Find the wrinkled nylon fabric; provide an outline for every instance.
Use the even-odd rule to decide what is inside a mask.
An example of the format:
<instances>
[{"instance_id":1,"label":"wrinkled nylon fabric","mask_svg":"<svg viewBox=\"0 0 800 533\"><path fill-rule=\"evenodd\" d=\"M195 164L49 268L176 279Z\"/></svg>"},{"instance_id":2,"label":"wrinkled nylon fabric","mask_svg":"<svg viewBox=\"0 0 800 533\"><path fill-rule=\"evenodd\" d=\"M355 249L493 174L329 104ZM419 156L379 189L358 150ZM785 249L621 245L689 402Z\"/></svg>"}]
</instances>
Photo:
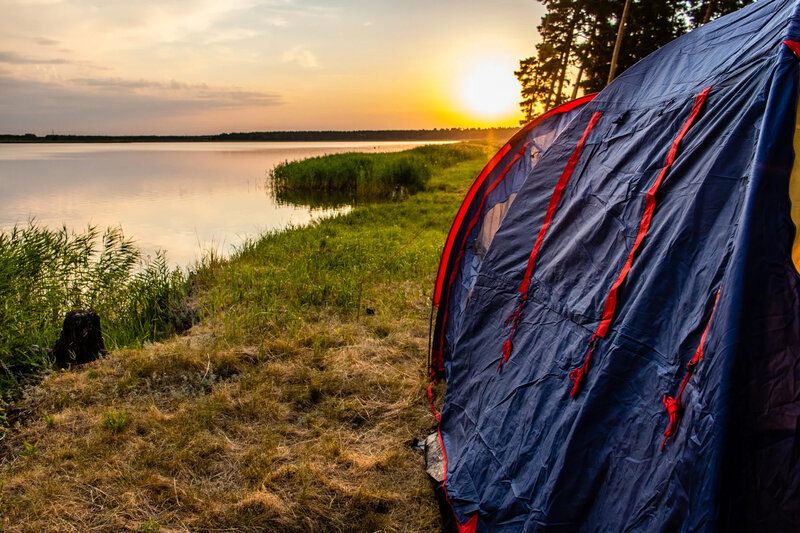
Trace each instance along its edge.
<instances>
[{"instance_id":1,"label":"wrinkled nylon fabric","mask_svg":"<svg viewBox=\"0 0 800 533\"><path fill-rule=\"evenodd\" d=\"M789 194L798 93L798 59L782 41L800 41L800 11L796 0L765 0L713 22L665 46L624 73L594 99L580 107L524 176L480 264L451 276L470 280L449 304L460 312L459 319L438 324L452 348L443 354L447 385L439 428L447 462L446 490L459 524L475 523L477 531L690 531L763 530L800 531L800 288L791 253L795 234ZM597 342L580 396L571 400L568 373L583 362L588 342L601 321L605 299L625 263L639 231L647 193L666 163L670 146L688 120L697 94L711 86L704 106L681 141L674 159L660 184L650 227L617 294L617 309L606 336ZM504 319L515 311L528 258L555 185L593 114L603 112L587 139L539 249L528 295L514 338L514 355L497 370L509 329ZM663 451L659 451L670 419L661 398L678 390L702 338L703 353L681 393L681 416Z\"/></svg>"},{"instance_id":2,"label":"wrinkled nylon fabric","mask_svg":"<svg viewBox=\"0 0 800 533\"><path fill-rule=\"evenodd\" d=\"M521 131L505 145L479 176L462 208L464 212L460 226L455 226L451 229L452 247L444 251L437 290L444 303L439 309L433 340L434 354L433 371L441 369L443 354L450 354L455 337L452 333L460 328L461 318L478 271L495 233L527 177L538 162L540 156L552 143L576 115L576 109L592 97L587 97L566 105ZM530 185L544 191L556 184L554 180L544 179L538 183Z\"/></svg>"}]
</instances>

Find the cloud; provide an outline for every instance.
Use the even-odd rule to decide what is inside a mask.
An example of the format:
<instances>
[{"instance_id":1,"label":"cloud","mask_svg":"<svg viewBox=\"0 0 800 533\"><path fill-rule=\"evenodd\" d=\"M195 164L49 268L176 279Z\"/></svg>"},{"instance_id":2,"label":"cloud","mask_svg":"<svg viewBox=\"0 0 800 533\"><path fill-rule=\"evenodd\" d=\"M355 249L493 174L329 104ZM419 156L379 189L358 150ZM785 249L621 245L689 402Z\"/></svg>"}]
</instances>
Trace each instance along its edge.
<instances>
[{"instance_id":1,"label":"cloud","mask_svg":"<svg viewBox=\"0 0 800 533\"><path fill-rule=\"evenodd\" d=\"M194 84L173 80L165 82L141 79L135 80L119 78L74 78L69 81L75 85L114 93L127 92L131 94L146 95L168 99L173 98L184 99L198 103L202 102L215 106L270 106L282 104L282 100L279 94L275 93L244 90L236 87L212 87L204 83Z\"/></svg>"},{"instance_id":2,"label":"cloud","mask_svg":"<svg viewBox=\"0 0 800 533\"><path fill-rule=\"evenodd\" d=\"M39 6L48 5L48 6L62 3L63 0L13 0L9 3L25 6Z\"/></svg>"},{"instance_id":3,"label":"cloud","mask_svg":"<svg viewBox=\"0 0 800 533\"><path fill-rule=\"evenodd\" d=\"M24 80L5 75L0 70L0 114L3 118L3 132L48 132L52 130L74 133L123 132L137 131L146 133L164 129L170 121L233 109L259 108L282 105L283 101L280 94L245 90L240 88L212 87L202 84L190 84L177 81L165 82L111 78L91 79L75 79L65 83Z\"/></svg>"},{"instance_id":4,"label":"cloud","mask_svg":"<svg viewBox=\"0 0 800 533\"><path fill-rule=\"evenodd\" d=\"M203 44L211 44L230 43L254 38L262 35L262 32L253 29L235 28L230 29L224 29L209 31L204 34L203 38L197 41Z\"/></svg>"},{"instance_id":5,"label":"cloud","mask_svg":"<svg viewBox=\"0 0 800 533\"><path fill-rule=\"evenodd\" d=\"M60 44L60 41L53 39L45 37L35 37L30 39L37 44L44 46L54 46Z\"/></svg>"},{"instance_id":6,"label":"cloud","mask_svg":"<svg viewBox=\"0 0 800 533\"><path fill-rule=\"evenodd\" d=\"M34 58L22 55L12 51L0 51L0 63L21 64L66 64L71 62L62 58L49 58L51 59Z\"/></svg>"},{"instance_id":7,"label":"cloud","mask_svg":"<svg viewBox=\"0 0 800 533\"><path fill-rule=\"evenodd\" d=\"M313 68L318 65L316 57L308 50L298 46L293 48L282 53L280 59L282 62L296 64L305 68Z\"/></svg>"},{"instance_id":8,"label":"cloud","mask_svg":"<svg viewBox=\"0 0 800 533\"><path fill-rule=\"evenodd\" d=\"M136 89L151 88L158 85L153 82L145 80L128 80L120 78L75 78L70 80L73 84L89 87L93 87L108 90L131 89Z\"/></svg>"},{"instance_id":9,"label":"cloud","mask_svg":"<svg viewBox=\"0 0 800 533\"><path fill-rule=\"evenodd\" d=\"M277 27L286 27L290 24L287 19L281 16L276 16L272 17L266 18L266 22L271 25Z\"/></svg>"}]
</instances>

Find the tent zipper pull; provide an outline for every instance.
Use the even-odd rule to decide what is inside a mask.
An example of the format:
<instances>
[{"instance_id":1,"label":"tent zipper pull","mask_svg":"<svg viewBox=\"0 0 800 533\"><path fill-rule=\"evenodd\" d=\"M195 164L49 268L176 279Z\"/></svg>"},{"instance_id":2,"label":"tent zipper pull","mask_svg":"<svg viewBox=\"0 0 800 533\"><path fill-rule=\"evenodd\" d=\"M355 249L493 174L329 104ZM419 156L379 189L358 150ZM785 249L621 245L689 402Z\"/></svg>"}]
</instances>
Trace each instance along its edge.
<instances>
[{"instance_id":1,"label":"tent zipper pull","mask_svg":"<svg viewBox=\"0 0 800 533\"><path fill-rule=\"evenodd\" d=\"M501 369L503 364L508 361L509 358L513 349L512 340L518 325L521 312L527 299L527 293L523 293L521 300L516 311L510 314L506 319L504 325L506 328L511 321L511 330L508 337L504 342L502 346L502 358L497 368L498 373Z\"/></svg>"},{"instance_id":2,"label":"tent zipper pull","mask_svg":"<svg viewBox=\"0 0 800 533\"><path fill-rule=\"evenodd\" d=\"M568 376L573 383L570 395L574 400L579 393L584 378L588 372L591 356L594 349L599 338L595 333L590 340L588 352L581 367L576 368L571 371Z\"/></svg>"},{"instance_id":3,"label":"tent zipper pull","mask_svg":"<svg viewBox=\"0 0 800 533\"><path fill-rule=\"evenodd\" d=\"M667 440L676 433L682 409L681 397L684 390L697 365L703 358L704 345L708 332L719 298L721 286L717 291L711 313L709 317L694 356L686 365L686 372L679 388L679 390L675 398L664 396L662 401L667 411L669 418L669 426L663 434L664 438L660 447L660 451L664 450Z\"/></svg>"}]
</instances>

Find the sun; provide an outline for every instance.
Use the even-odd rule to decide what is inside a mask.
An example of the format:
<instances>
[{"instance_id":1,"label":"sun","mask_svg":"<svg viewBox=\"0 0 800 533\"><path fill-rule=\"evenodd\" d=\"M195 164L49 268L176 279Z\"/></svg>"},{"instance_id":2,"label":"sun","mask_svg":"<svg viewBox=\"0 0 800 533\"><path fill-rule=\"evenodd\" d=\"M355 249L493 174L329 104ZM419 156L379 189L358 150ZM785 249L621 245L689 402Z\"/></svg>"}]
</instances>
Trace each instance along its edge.
<instances>
[{"instance_id":1,"label":"sun","mask_svg":"<svg viewBox=\"0 0 800 533\"><path fill-rule=\"evenodd\" d=\"M520 85L513 73L514 64L504 60L485 59L471 65L461 80L461 97L469 112L485 119L499 119L515 113L520 95Z\"/></svg>"}]
</instances>

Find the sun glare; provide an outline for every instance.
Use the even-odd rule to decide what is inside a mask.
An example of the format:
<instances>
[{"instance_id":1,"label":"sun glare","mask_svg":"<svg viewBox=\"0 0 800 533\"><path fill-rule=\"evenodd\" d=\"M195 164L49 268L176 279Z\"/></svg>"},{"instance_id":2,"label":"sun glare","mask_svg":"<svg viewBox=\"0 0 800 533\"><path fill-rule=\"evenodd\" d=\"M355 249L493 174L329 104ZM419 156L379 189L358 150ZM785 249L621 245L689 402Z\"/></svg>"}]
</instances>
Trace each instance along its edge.
<instances>
[{"instance_id":1,"label":"sun glare","mask_svg":"<svg viewBox=\"0 0 800 533\"><path fill-rule=\"evenodd\" d=\"M487 60L472 66L462 79L461 86L461 94L464 102L470 112L483 118L499 118L515 112L520 92L520 86L513 73L513 66L508 65L504 62Z\"/></svg>"}]
</instances>

